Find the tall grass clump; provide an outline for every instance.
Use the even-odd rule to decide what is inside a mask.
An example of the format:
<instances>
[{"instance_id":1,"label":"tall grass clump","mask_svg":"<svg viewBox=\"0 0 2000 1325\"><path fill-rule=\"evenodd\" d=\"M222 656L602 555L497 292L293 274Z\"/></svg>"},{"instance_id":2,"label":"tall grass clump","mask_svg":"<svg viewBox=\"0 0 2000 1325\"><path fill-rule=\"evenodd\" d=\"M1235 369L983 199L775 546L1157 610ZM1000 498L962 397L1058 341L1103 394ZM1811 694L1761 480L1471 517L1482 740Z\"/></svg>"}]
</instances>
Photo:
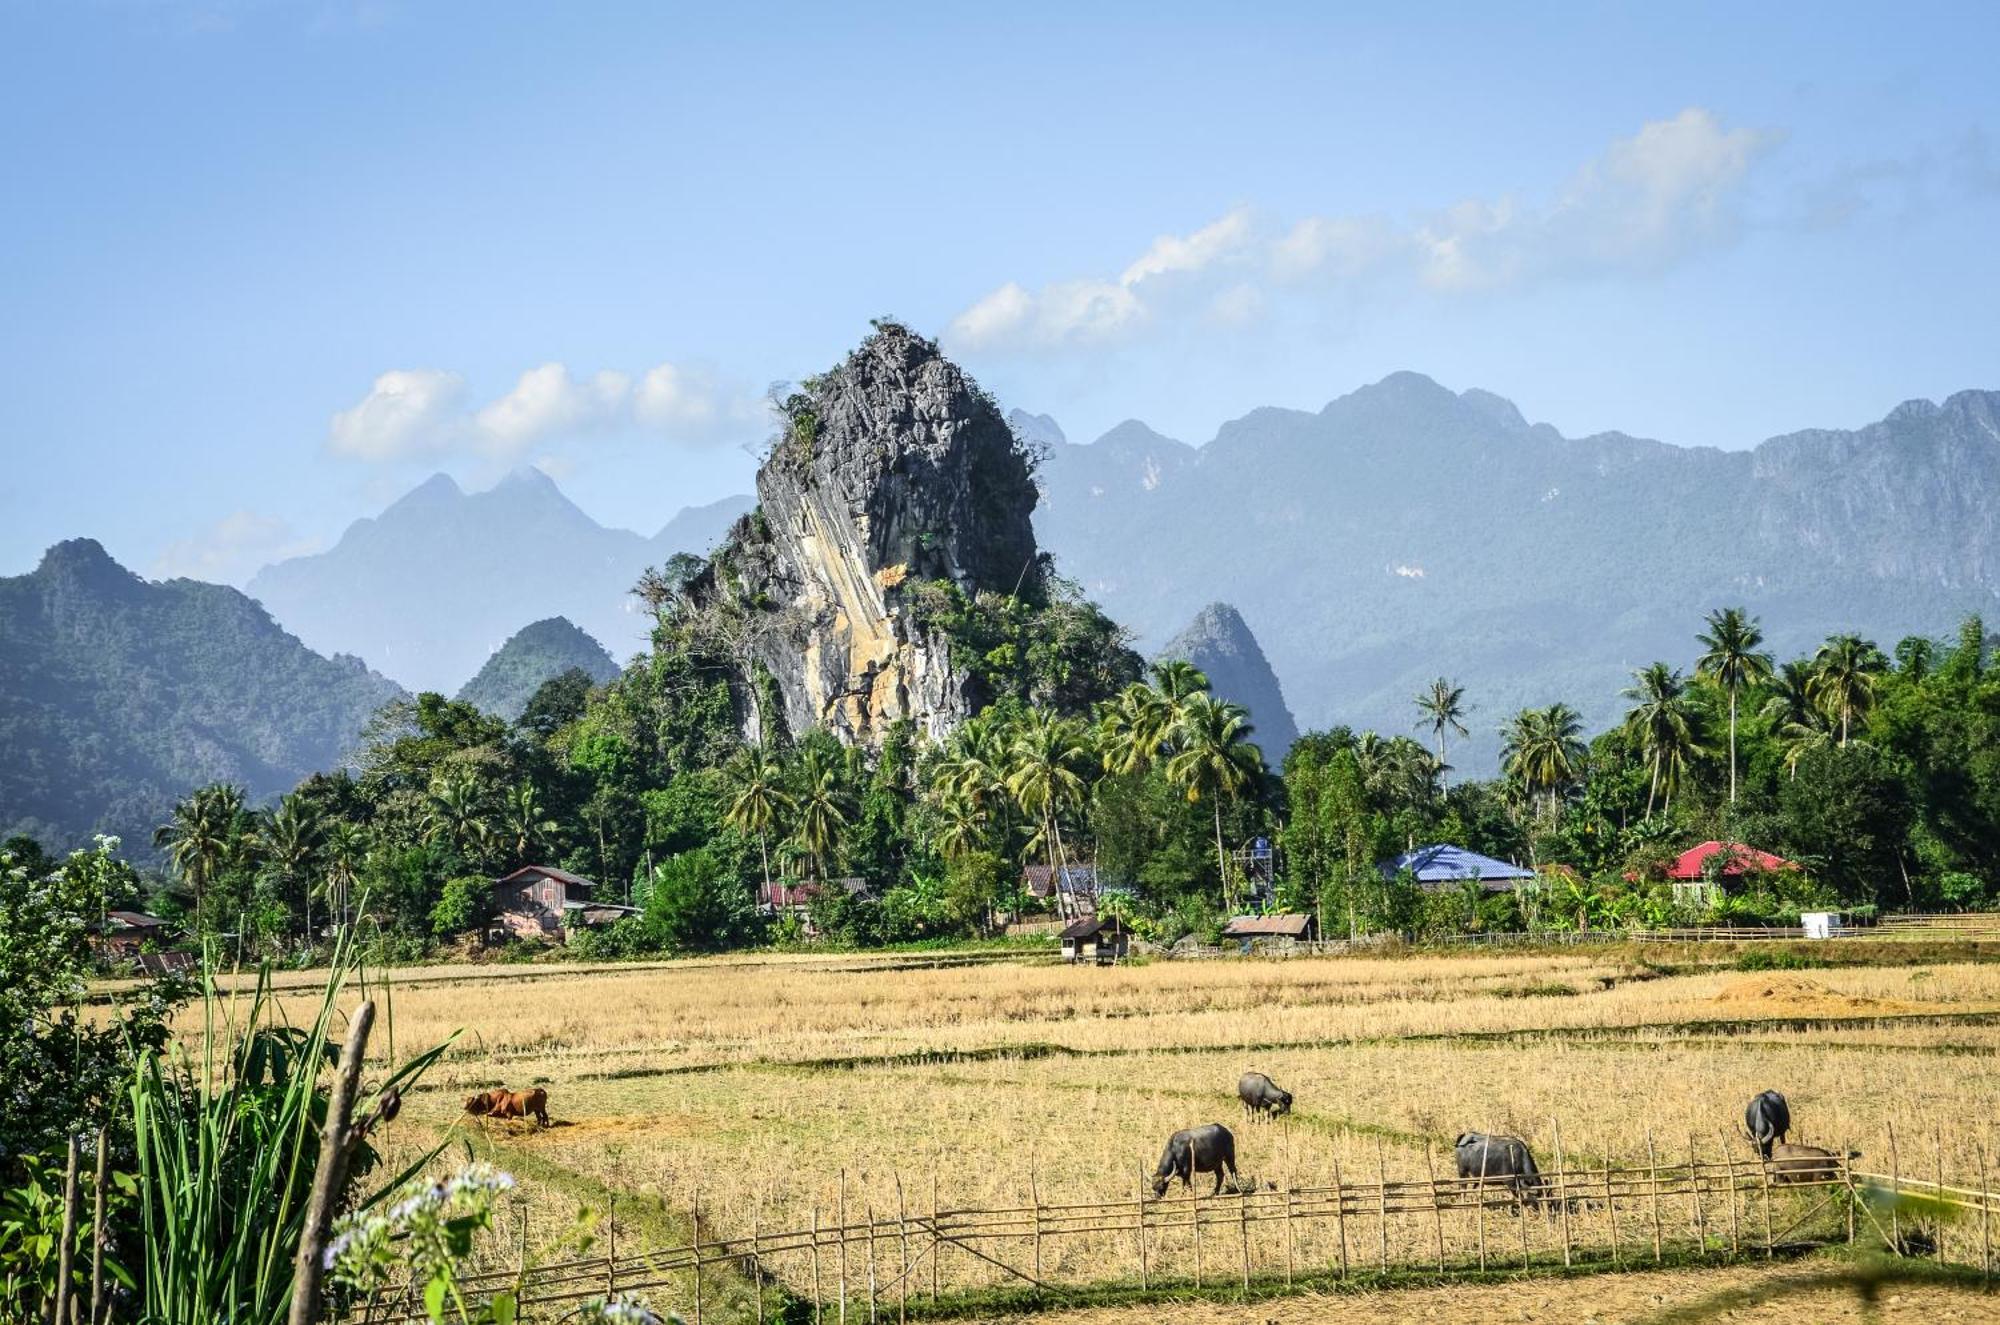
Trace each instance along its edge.
<instances>
[{"instance_id":1,"label":"tall grass clump","mask_svg":"<svg viewBox=\"0 0 2000 1325\"><path fill-rule=\"evenodd\" d=\"M307 1214L329 1101L328 1087L343 1019L337 1002L357 968L351 942L343 938L309 1021L290 1025L272 997L267 968L246 1003L218 992L212 969L204 982L199 1042L182 1041L141 1055L130 1089L143 1239L137 1269L139 1318L162 1325L193 1325L225 1320L241 1325L276 1325L286 1319L292 1295L294 1264ZM429 1161L430 1155L357 1202L353 1198L377 1160L367 1138L372 1127L393 1118L403 1091L440 1057L450 1040L402 1064L358 1099L346 1144L351 1146L341 1208L368 1208Z\"/></svg>"}]
</instances>

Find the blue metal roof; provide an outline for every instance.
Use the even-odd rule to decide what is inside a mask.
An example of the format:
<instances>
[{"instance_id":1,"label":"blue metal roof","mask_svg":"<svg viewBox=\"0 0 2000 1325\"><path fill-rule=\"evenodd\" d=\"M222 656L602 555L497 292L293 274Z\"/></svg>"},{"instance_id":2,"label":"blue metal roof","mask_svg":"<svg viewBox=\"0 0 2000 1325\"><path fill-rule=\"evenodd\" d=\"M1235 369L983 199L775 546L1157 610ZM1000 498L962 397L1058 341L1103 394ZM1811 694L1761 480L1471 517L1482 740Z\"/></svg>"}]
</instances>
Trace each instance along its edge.
<instances>
[{"instance_id":1,"label":"blue metal roof","mask_svg":"<svg viewBox=\"0 0 2000 1325\"><path fill-rule=\"evenodd\" d=\"M1436 844L1415 849L1379 866L1385 878L1392 878L1405 869L1409 869L1420 883L1439 883L1464 881L1529 880L1535 877L1533 871L1449 844Z\"/></svg>"}]
</instances>

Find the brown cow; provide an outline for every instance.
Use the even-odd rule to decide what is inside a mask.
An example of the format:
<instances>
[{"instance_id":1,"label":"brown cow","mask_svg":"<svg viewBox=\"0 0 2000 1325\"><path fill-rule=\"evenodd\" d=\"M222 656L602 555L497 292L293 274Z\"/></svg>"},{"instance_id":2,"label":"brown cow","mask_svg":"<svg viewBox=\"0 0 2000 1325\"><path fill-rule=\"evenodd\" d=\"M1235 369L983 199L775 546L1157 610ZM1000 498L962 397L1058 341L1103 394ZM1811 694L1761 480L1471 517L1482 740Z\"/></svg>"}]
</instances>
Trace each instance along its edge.
<instances>
[{"instance_id":1,"label":"brown cow","mask_svg":"<svg viewBox=\"0 0 2000 1325\"><path fill-rule=\"evenodd\" d=\"M551 1125L547 1110L547 1094L543 1088L534 1087L526 1091L515 1092L499 1088L473 1095L467 1099L463 1110L468 1114L482 1118L489 1117L502 1120L523 1119L533 1115L540 1127L547 1127Z\"/></svg>"},{"instance_id":2,"label":"brown cow","mask_svg":"<svg viewBox=\"0 0 2000 1325\"><path fill-rule=\"evenodd\" d=\"M1823 1148L1793 1143L1777 1143L1772 1146L1768 1163L1772 1182L1780 1184L1811 1184L1837 1180L1841 1177L1843 1158ZM1858 1152L1848 1152L1847 1159L1858 1158Z\"/></svg>"}]
</instances>

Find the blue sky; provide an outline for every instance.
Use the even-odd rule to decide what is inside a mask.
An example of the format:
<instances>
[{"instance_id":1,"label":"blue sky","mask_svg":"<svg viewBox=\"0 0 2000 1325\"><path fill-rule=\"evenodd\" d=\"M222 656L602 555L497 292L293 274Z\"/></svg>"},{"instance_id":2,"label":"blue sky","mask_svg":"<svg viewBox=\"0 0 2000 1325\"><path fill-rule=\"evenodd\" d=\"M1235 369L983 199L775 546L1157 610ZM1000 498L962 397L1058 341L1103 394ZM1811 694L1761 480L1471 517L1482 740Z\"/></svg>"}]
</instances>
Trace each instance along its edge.
<instances>
[{"instance_id":1,"label":"blue sky","mask_svg":"<svg viewBox=\"0 0 2000 1325\"><path fill-rule=\"evenodd\" d=\"M827 366L884 313L938 336L1007 404L1052 413L1078 441L1131 416L1191 442L1262 403L1310 407L1401 367L1497 391L1573 435L1615 427L1680 443L1739 447L1796 427L1862 425L1906 398L2000 385L2000 87L1991 74L2000 7L1492 5L1195 7L1157 3L1089 6L537 6L426 4L0 4L0 446L0 575L27 569L53 540L89 533L136 570L241 580L268 558L317 546L437 468L479 487L514 465L541 464L594 517L650 533L683 505L747 489L766 385Z\"/></svg>"}]
</instances>

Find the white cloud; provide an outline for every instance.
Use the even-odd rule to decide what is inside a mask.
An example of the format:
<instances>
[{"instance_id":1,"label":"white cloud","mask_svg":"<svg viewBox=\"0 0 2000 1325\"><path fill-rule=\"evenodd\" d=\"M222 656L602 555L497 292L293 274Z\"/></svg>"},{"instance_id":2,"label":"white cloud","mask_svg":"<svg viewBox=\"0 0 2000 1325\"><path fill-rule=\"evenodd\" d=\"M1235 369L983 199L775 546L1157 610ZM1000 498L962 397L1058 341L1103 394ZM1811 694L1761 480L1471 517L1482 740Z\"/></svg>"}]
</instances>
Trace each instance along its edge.
<instances>
[{"instance_id":1,"label":"white cloud","mask_svg":"<svg viewBox=\"0 0 2000 1325\"><path fill-rule=\"evenodd\" d=\"M464 384L457 375L432 369L386 371L376 378L368 394L352 408L336 413L329 424L328 446L335 454L357 459L375 461L401 458L418 452L446 449L441 444L458 412Z\"/></svg>"},{"instance_id":2,"label":"white cloud","mask_svg":"<svg viewBox=\"0 0 2000 1325\"><path fill-rule=\"evenodd\" d=\"M241 585L259 569L272 562L318 550L318 541L298 536L283 519L239 509L193 537L170 544L161 554L149 572L155 578L184 577L204 581Z\"/></svg>"},{"instance_id":3,"label":"white cloud","mask_svg":"<svg viewBox=\"0 0 2000 1325\"><path fill-rule=\"evenodd\" d=\"M604 370L582 379L561 362L549 362L523 372L511 389L474 409L466 404L463 380L456 374L436 369L394 370L381 374L361 402L332 416L326 446L335 455L372 462L401 461L460 455L511 464L548 446L606 430L636 428L678 443L699 444L760 422L763 406L755 396L725 387L708 374L666 362L633 379L623 372ZM546 468L554 457L545 455L535 463Z\"/></svg>"},{"instance_id":4,"label":"white cloud","mask_svg":"<svg viewBox=\"0 0 2000 1325\"><path fill-rule=\"evenodd\" d=\"M1541 280L1657 270L1702 248L1731 243L1740 227L1743 186L1759 157L1777 140L1771 133L1724 126L1711 111L1696 107L1644 126L1580 167L1548 201L1536 205L1511 196L1467 199L1400 223L1380 216L1309 216L1282 226L1264 222L1243 206L1188 234L1158 237L1114 279L1084 277L1031 289L1008 281L954 318L945 337L963 348L1033 350L1121 340L1170 314L1190 311L1230 325L1257 316L1274 292L1368 281L1449 295L1503 289Z\"/></svg>"}]
</instances>

